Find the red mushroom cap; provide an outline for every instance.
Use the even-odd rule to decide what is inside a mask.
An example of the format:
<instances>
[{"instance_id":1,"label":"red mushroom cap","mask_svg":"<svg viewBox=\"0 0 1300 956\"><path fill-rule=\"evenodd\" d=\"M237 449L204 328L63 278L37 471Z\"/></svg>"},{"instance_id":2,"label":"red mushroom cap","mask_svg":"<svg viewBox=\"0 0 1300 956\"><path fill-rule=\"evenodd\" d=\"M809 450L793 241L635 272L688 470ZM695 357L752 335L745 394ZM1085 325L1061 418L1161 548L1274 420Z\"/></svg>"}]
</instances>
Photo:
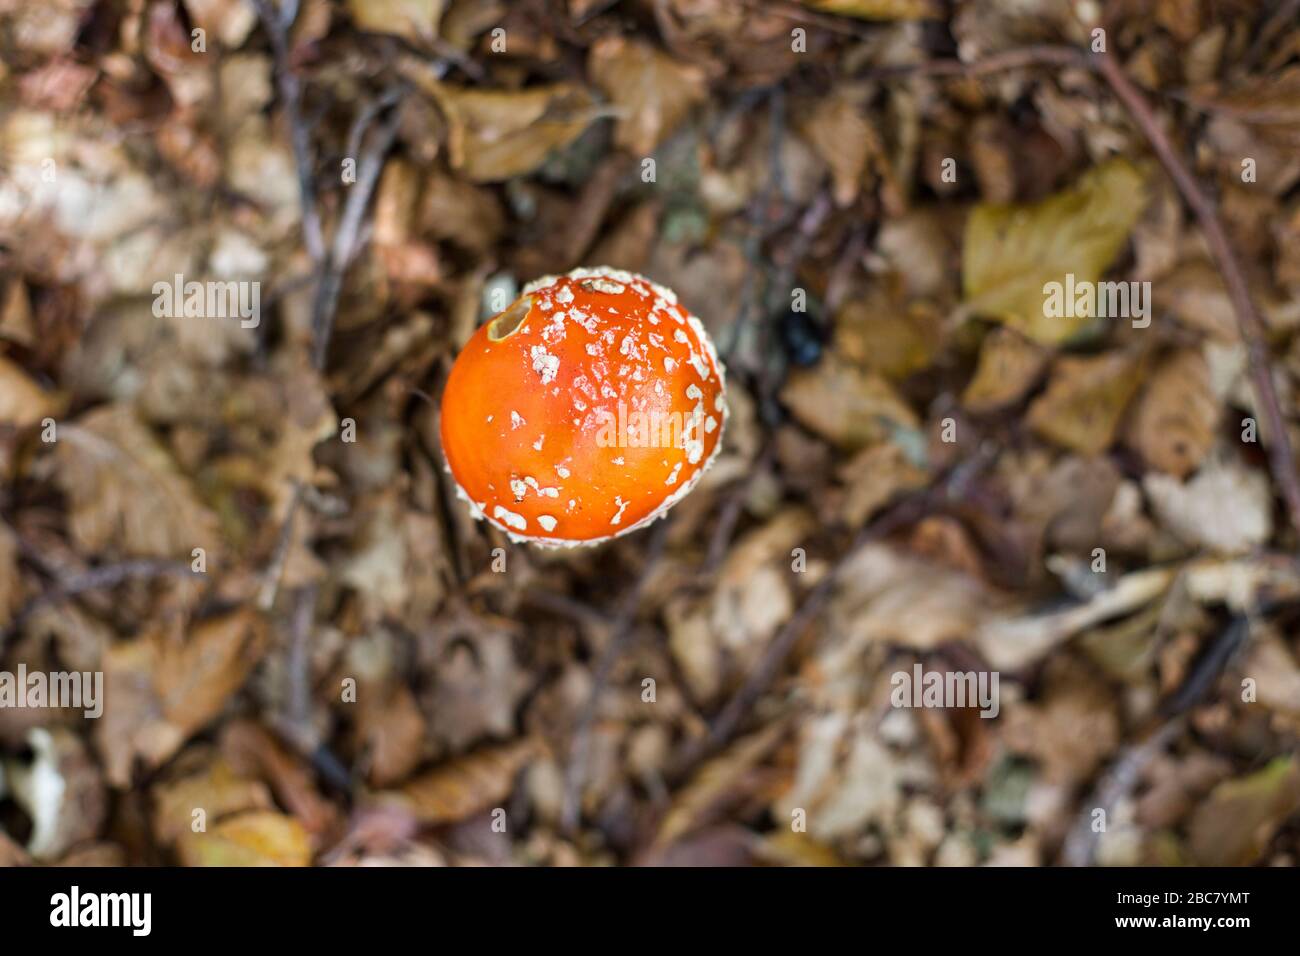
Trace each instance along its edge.
<instances>
[{"instance_id":1,"label":"red mushroom cap","mask_svg":"<svg viewBox=\"0 0 1300 956\"><path fill-rule=\"evenodd\" d=\"M441 435L449 469L475 516L484 518L517 540L552 546L594 544L637 529L661 516L688 493L717 455L727 415L724 370L702 323L678 303L675 294L639 275L602 268L578 269L562 277L546 277L530 284L517 301L478 329L454 363L442 398Z\"/></svg>"}]
</instances>

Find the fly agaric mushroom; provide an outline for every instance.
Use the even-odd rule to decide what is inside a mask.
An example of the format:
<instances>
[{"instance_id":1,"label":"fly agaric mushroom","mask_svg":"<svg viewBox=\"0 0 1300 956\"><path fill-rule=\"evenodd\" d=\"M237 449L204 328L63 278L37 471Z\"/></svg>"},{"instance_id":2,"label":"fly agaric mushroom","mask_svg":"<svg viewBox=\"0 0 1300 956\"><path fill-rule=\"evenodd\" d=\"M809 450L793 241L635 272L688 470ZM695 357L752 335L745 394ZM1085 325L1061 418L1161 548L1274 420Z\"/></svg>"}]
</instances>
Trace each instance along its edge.
<instances>
[{"instance_id":1,"label":"fly agaric mushroom","mask_svg":"<svg viewBox=\"0 0 1300 956\"><path fill-rule=\"evenodd\" d=\"M554 547L595 544L641 528L667 512L690 491L719 451L726 415L724 370L702 323L677 302L675 294L639 275L599 267L546 277L529 284L514 303L478 329L454 362L441 402L441 438L449 469L475 518L484 518L516 540Z\"/></svg>"}]
</instances>

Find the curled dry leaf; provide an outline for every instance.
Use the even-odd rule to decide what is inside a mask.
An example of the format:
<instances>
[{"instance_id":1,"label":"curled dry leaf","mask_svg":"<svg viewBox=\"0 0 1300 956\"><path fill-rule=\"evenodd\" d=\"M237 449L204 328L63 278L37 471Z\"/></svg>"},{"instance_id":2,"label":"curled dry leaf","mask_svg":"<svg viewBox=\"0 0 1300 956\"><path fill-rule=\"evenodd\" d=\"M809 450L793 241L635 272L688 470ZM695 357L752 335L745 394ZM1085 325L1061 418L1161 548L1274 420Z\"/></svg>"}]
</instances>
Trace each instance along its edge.
<instances>
[{"instance_id":1,"label":"curled dry leaf","mask_svg":"<svg viewBox=\"0 0 1300 956\"><path fill-rule=\"evenodd\" d=\"M54 453L57 466L54 478L70 499L69 525L78 547L90 554L111 548L126 556L189 557L193 548L203 547L211 554L217 547L216 520L177 468L172 457L128 406L119 404L93 410L73 423L60 425Z\"/></svg>"},{"instance_id":2,"label":"curled dry leaf","mask_svg":"<svg viewBox=\"0 0 1300 956\"><path fill-rule=\"evenodd\" d=\"M1127 443L1142 455L1144 460L1152 467L1181 479L1197 469L1213 445L1219 426L1222 413L1211 386L1209 366L1200 351L1184 350L1169 357L1156 368L1135 407L1127 432Z\"/></svg>"},{"instance_id":3,"label":"curled dry leaf","mask_svg":"<svg viewBox=\"0 0 1300 956\"><path fill-rule=\"evenodd\" d=\"M794 610L790 564L791 549L808 537L814 527L811 516L802 510L790 509L779 514L766 524L742 537L732 549L719 574L718 583L712 598L711 630L723 647L738 657L742 670L748 670L759 650Z\"/></svg>"},{"instance_id":4,"label":"curled dry leaf","mask_svg":"<svg viewBox=\"0 0 1300 956\"><path fill-rule=\"evenodd\" d=\"M242 686L266 649L269 631L261 615L245 608L195 625L184 642L156 631L111 647L104 659L106 709L96 728L96 741L104 760L106 776L115 788L129 785L136 760L153 769L169 758L193 734L219 713L229 697Z\"/></svg>"},{"instance_id":5,"label":"curled dry leaf","mask_svg":"<svg viewBox=\"0 0 1300 956\"><path fill-rule=\"evenodd\" d=\"M901 493L922 488L928 479L928 472L917 466L900 445L890 442L885 442L862 450L838 470L838 477L848 486L841 512L847 525L854 527L862 525Z\"/></svg>"},{"instance_id":6,"label":"curled dry leaf","mask_svg":"<svg viewBox=\"0 0 1300 956\"><path fill-rule=\"evenodd\" d=\"M1093 455L1104 451L1113 441L1125 410L1140 383L1141 361L1136 357L1120 351L1094 356L1060 358L1054 366L1046 392L1030 405L1026 419L1033 429L1052 442L1085 455Z\"/></svg>"},{"instance_id":7,"label":"curled dry leaf","mask_svg":"<svg viewBox=\"0 0 1300 956\"><path fill-rule=\"evenodd\" d=\"M612 101L619 113L615 134L616 144L638 156L648 156L707 94L705 71L696 66L680 63L648 43L612 36L600 39L590 48L588 70L592 80Z\"/></svg>"},{"instance_id":8,"label":"curled dry leaf","mask_svg":"<svg viewBox=\"0 0 1300 956\"><path fill-rule=\"evenodd\" d=\"M661 822L654 841L655 847L663 847L673 843L709 821L709 814L717 812L724 800L735 799L745 780L760 761L764 759L786 734L787 724L783 721L776 721L759 731L732 744L726 751L702 765L677 795Z\"/></svg>"},{"instance_id":9,"label":"curled dry leaf","mask_svg":"<svg viewBox=\"0 0 1300 956\"><path fill-rule=\"evenodd\" d=\"M0 631L7 627L22 604L23 598L23 587L18 565L19 550L17 537L9 526L0 520Z\"/></svg>"},{"instance_id":10,"label":"curled dry leaf","mask_svg":"<svg viewBox=\"0 0 1300 956\"><path fill-rule=\"evenodd\" d=\"M1108 692L1102 683L1079 665L1073 665L1049 676L1050 693L1044 693L1041 703L1021 703L1008 706L1005 715L1004 742L1014 751L1037 759L1041 764L1044 778L1051 783L1069 787L1086 778L1113 752L1120 739L1120 724L1116 711L1105 704Z\"/></svg>"},{"instance_id":11,"label":"curled dry leaf","mask_svg":"<svg viewBox=\"0 0 1300 956\"><path fill-rule=\"evenodd\" d=\"M0 354L0 425L10 425L24 427L39 423L47 416L54 414L57 400L35 382L17 365Z\"/></svg>"},{"instance_id":12,"label":"curled dry leaf","mask_svg":"<svg viewBox=\"0 0 1300 956\"><path fill-rule=\"evenodd\" d=\"M444 0L347 0L347 9L357 27L363 30L396 35L414 42L428 42L436 37L445 4Z\"/></svg>"},{"instance_id":13,"label":"curled dry leaf","mask_svg":"<svg viewBox=\"0 0 1300 956\"><path fill-rule=\"evenodd\" d=\"M879 642L928 651L948 641L966 642L979 625L1004 603L1003 599L979 579L958 570L922 560L888 544L869 543L846 562L829 613L830 633L836 636L821 658L826 674L842 674L866 647Z\"/></svg>"},{"instance_id":14,"label":"curled dry leaf","mask_svg":"<svg viewBox=\"0 0 1300 956\"><path fill-rule=\"evenodd\" d=\"M838 92L833 96L819 98L813 103L801 130L818 156L831 171L835 202L841 206L848 206L857 198L869 158L878 147L878 141L857 98Z\"/></svg>"},{"instance_id":15,"label":"curled dry leaf","mask_svg":"<svg viewBox=\"0 0 1300 956\"><path fill-rule=\"evenodd\" d=\"M383 797L394 799L409 809L422 824L435 825L458 821L497 804L509 795L519 772L539 751L533 740L526 739L511 744L487 747L450 761L411 780L399 791L388 791Z\"/></svg>"},{"instance_id":16,"label":"curled dry leaf","mask_svg":"<svg viewBox=\"0 0 1300 956\"><path fill-rule=\"evenodd\" d=\"M973 313L999 319L1040 344L1055 345L1074 337L1093 317L1088 315L1051 315L1047 307L1047 283L1067 284L1067 276L1073 276L1076 287L1097 282L1114 261L1142 213L1146 202L1145 174L1126 160L1114 159L1088 173L1075 186L1038 203L1026 205L979 205L970 214L964 237L963 272L966 306Z\"/></svg>"},{"instance_id":17,"label":"curled dry leaf","mask_svg":"<svg viewBox=\"0 0 1300 956\"><path fill-rule=\"evenodd\" d=\"M243 867L260 866L300 867L311 865L312 851L308 833L295 818L273 811L253 810L221 820L204 832L184 832L177 844L177 854L183 866Z\"/></svg>"},{"instance_id":18,"label":"curled dry leaf","mask_svg":"<svg viewBox=\"0 0 1300 956\"><path fill-rule=\"evenodd\" d=\"M1024 397L1037 382L1047 364L1049 354L1047 350L1010 328L998 327L989 332L983 340L976 370L962 397L962 403L969 410L977 414L991 412L1014 404Z\"/></svg>"},{"instance_id":19,"label":"curled dry leaf","mask_svg":"<svg viewBox=\"0 0 1300 956\"><path fill-rule=\"evenodd\" d=\"M206 825L211 825L232 814L250 810L273 810L274 805L270 792L262 781L240 776L224 758L216 757L201 771L170 782L159 782L152 789L155 809L152 822L155 837L161 844L170 845L194 829L195 811L202 809Z\"/></svg>"},{"instance_id":20,"label":"curled dry leaf","mask_svg":"<svg viewBox=\"0 0 1300 956\"><path fill-rule=\"evenodd\" d=\"M1143 480L1143 488L1159 521L1181 539L1189 544L1228 554L1245 552L1266 542L1273 533L1273 498L1267 475L1237 462L1213 461L1185 483L1165 474L1148 473Z\"/></svg>"},{"instance_id":21,"label":"curled dry leaf","mask_svg":"<svg viewBox=\"0 0 1300 956\"><path fill-rule=\"evenodd\" d=\"M448 151L453 167L476 183L500 181L532 172L554 151L571 143L600 114L591 96L584 88L570 84L559 84L516 91L467 89L434 83L430 89L448 123Z\"/></svg>"},{"instance_id":22,"label":"curled dry leaf","mask_svg":"<svg viewBox=\"0 0 1300 956\"><path fill-rule=\"evenodd\" d=\"M904 759L883 745L870 723L837 712L816 715L804 721L800 728L798 762L792 787L775 802L772 814L787 827L797 811L805 812L808 835L822 842L851 837L873 822L887 832L894 830L893 821L903 801L903 788L907 775Z\"/></svg>"},{"instance_id":23,"label":"curled dry leaf","mask_svg":"<svg viewBox=\"0 0 1300 956\"><path fill-rule=\"evenodd\" d=\"M800 370L791 375L781 394L782 399L801 423L836 444L849 449L858 449L890 437L896 428L917 429L919 421L915 413L886 380L875 374L865 372L829 354L816 370Z\"/></svg>"},{"instance_id":24,"label":"curled dry leaf","mask_svg":"<svg viewBox=\"0 0 1300 956\"><path fill-rule=\"evenodd\" d=\"M319 834L331 828L338 818L337 808L318 792L313 774L300 755L290 751L260 724L250 720L237 720L226 725L220 737L221 753L238 775L262 779L270 786L278 802L296 817L310 834Z\"/></svg>"},{"instance_id":25,"label":"curled dry leaf","mask_svg":"<svg viewBox=\"0 0 1300 956\"><path fill-rule=\"evenodd\" d=\"M1189 825L1191 854L1197 864L1208 866L1241 866L1255 862L1280 826L1300 808L1300 771L1295 756L1278 758L1257 772L1220 783L1196 810Z\"/></svg>"},{"instance_id":26,"label":"curled dry leaf","mask_svg":"<svg viewBox=\"0 0 1300 956\"><path fill-rule=\"evenodd\" d=\"M813 9L835 14L873 20L908 20L941 18L944 12L942 4L935 0L803 0L804 4Z\"/></svg>"}]
</instances>

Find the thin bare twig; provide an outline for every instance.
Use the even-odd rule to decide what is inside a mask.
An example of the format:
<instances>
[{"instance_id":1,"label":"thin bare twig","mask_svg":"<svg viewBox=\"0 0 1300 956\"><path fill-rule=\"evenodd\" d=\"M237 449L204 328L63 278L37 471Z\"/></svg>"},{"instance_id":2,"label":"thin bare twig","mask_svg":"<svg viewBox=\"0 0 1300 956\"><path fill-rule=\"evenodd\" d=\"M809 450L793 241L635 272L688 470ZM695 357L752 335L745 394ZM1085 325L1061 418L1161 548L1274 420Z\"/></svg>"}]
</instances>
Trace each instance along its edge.
<instances>
[{"instance_id":1,"label":"thin bare twig","mask_svg":"<svg viewBox=\"0 0 1300 956\"><path fill-rule=\"evenodd\" d=\"M281 527L275 551L267 570L258 597L258 607L265 612L269 612L274 605L278 593L285 564L291 547L293 530L296 514L302 495L302 485L295 481L288 510Z\"/></svg>"},{"instance_id":2,"label":"thin bare twig","mask_svg":"<svg viewBox=\"0 0 1300 956\"><path fill-rule=\"evenodd\" d=\"M749 491L757 477L765 473L775 457L775 440L768 435L754 463L730 491L720 510L719 517L706 556L702 576L707 579L722 565L744 506Z\"/></svg>"},{"instance_id":3,"label":"thin bare twig","mask_svg":"<svg viewBox=\"0 0 1300 956\"><path fill-rule=\"evenodd\" d=\"M325 254L325 243L318 209L309 129L302 115L302 86L290 62L289 31L297 15L298 0L285 0L279 10L268 0L252 0L270 40L282 106L289 126L298 179L304 243L313 262L321 262Z\"/></svg>"},{"instance_id":4,"label":"thin bare twig","mask_svg":"<svg viewBox=\"0 0 1300 956\"><path fill-rule=\"evenodd\" d=\"M365 212L377 184L385 156L394 143L401 115L395 110L390 117L374 130L357 162L357 180L352 186L335 234L314 301L312 320L314 367L324 369L343 277L360 247L360 234Z\"/></svg>"},{"instance_id":5,"label":"thin bare twig","mask_svg":"<svg viewBox=\"0 0 1300 956\"><path fill-rule=\"evenodd\" d=\"M0 629L0 647L10 633L15 632L38 608L62 602L87 592L115 587L128 581L175 575L196 576L200 573L195 571L186 562L157 559L135 559L98 567L67 577L54 587L31 598L17 612L7 628Z\"/></svg>"}]
</instances>

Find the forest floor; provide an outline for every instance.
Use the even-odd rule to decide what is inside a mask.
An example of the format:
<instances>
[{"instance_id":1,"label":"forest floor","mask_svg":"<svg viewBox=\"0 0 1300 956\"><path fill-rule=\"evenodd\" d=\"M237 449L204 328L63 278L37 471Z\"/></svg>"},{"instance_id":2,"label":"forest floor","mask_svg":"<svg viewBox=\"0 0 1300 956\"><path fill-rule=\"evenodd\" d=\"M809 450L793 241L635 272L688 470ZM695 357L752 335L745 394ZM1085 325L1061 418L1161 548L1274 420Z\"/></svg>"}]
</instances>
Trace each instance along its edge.
<instances>
[{"instance_id":1,"label":"forest floor","mask_svg":"<svg viewBox=\"0 0 1300 956\"><path fill-rule=\"evenodd\" d=\"M705 865L1296 864L1300 856L1300 413L1300 3L1241 0L806 0L127 0L0 0L0 863ZM438 398L452 360L494 301L539 276L597 264L640 272L675 290L726 354L730 418L718 462L663 522L597 548L550 552L512 543L457 502L439 447ZM177 280L232 283L258 298L248 317L204 317L162 304ZM97 707L20 706L20 674L85 674ZM927 697L930 679L976 690L975 698Z\"/></svg>"}]
</instances>

